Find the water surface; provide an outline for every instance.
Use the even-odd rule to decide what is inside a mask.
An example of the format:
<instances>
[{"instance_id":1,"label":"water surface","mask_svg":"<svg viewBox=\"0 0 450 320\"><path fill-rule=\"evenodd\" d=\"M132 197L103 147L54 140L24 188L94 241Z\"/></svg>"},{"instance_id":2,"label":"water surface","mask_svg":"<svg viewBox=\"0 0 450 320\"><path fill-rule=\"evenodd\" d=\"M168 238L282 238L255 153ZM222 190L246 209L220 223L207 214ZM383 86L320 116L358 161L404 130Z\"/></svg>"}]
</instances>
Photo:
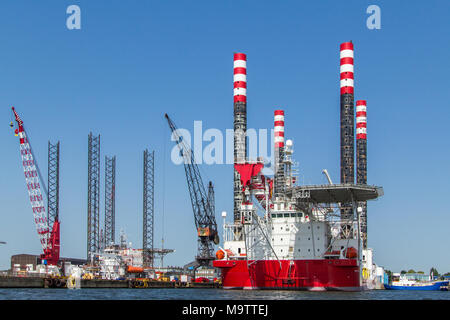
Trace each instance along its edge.
<instances>
[{"instance_id":1,"label":"water surface","mask_svg":"<svg viewBox=\"0 0 450 320\"><path fill-rule=\"evenodd\" d=\"M402 291L376 290L361 292L317 292L273 290L233 290L211 289L175 289L171 288L167 289L132 289L119 288L115 289L80 289L76 290L62 289L0 289L0 300L117 300L450 300L450 291Z\"/></svg>"}]
</instances>

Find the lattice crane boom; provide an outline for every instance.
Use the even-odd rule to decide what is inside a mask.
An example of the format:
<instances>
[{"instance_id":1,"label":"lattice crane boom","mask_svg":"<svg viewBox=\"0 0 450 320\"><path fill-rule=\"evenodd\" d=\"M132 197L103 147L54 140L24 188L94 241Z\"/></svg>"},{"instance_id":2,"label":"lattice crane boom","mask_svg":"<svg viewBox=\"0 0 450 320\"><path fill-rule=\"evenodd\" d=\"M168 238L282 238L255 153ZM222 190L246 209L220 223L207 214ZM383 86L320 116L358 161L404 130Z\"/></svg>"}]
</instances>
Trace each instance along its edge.
<instances>
[{"instance_id":1,"label":"lattice crane boom","mask_svg":"<svg viewBox=\"0 0 450 320\"><path fill-rule=\"evenodd\" d=\"M35 222L36 228L43 251L41 258L46 260L49 265L56 265L59 259L60 241L60 231L58 218L55 219L51 231L46 213L46 209L44 205L44 198L41 192L47 193L44 180L42 178L23 124L23 122L13 106L12 108L17 126L15 133L19 136L20 151L26 184Z\"/></svg>"},{"instance_id":2,"label":"lattice crane boom","mask_svg":"<svg viewBox=\"0 0 450 320\"><path fill-rule=\"evenodd\" d=\"M217 229L217 224L215 219L214 204L214 195L212 183L209 184L208 193L204 186L202 178L191 148L183 140L174 124L166 113L165 116L184 161L183 161L194 217L199 239L199 244L197 260L201 265L206 265L214 259L213 254L213 243L218 245L219 239Z\"/></svg>"}]
</instances>

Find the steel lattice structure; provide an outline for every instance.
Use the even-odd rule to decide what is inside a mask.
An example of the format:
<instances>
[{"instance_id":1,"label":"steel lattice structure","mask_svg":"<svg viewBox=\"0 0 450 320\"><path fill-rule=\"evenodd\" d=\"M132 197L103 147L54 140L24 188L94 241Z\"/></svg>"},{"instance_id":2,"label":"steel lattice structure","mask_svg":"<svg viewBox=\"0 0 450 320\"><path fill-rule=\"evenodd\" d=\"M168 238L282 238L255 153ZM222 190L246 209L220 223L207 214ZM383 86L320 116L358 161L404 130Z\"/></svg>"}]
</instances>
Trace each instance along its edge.
<instances>
[{"instance_id":1,"label":"steel lattice structure","mask_svg":"<svg viewBox=\"0 0 450 320\"><path fill-rule=\"evenodd\" d=\"M216 221L212 203L210 203L210 197L214 195L214 192L211 192L212 184L209 185L209 191L207 193L197 164L192 150L179 134L178 130L167 114L165 115L172 133L172 139L176 142L183 160L190 198L194 215L195 225L197 229L198 237L198 253L195 260L202 266L208 266L215 258L213 254L214 244L218 244L219 240Z\"/></svg>"},{"instance_id":2,"label":"steel lattice structure","mask_svg":"<svg viewBox=\"0 0 450 320\"><path fill-rule=\"evenodd\" d=\"M274 144L275 156L275 162L274 185L274 194L275 200L278 196L280 198L284 196L286 180L285 175L285 168L284 164L285 160L284 129L284 110L275 110L274 115L274 138L275 146Z\"/></svg>"},{"instance_id":3,"label":"steel lattice structure","mask_svg":"<svg viewBox=\"0 0 450 320\"><path fill-rule=\"evenodd\" d=\"M104 241L105 245L107 246L115 243L115 184L116 162L116 156L111 157L105 156L105 218Z\"/></svg>"},{"instance_id":4,"label":"steel lattice structure","mask_svg":"<svg viewBox=\"0 0 450 320\"><path fill-rule=\"evenodd\" d=\"M357 151L356 156L356 162L357 166L356 175L356 180L357 184L367 184L367 104L366 100L358 100L356 103L356 147ZM357 203L359 208L360 206L362 210L360 214L361 228L361 235L364 249L368 248L367 247L367 201Z\"/></svg>"},{"instance_id":5,"label":"steel lattice structure","mask_svg":"<svg viewBox=\"0 0 450 320\"><path fill-rule=\"evenodd\" d=\"M233 59L233 67L234 73L233 78L234 122L234 163L245 163L247 152L246 138L247 124L247 101L246 97L247 87L247 58L245 53L235 53ZM234 220L239 222L240 216L240 209L243 199L241 191L242 189L239 172L234 169Z\"/></svg>"},{"instance_id":6,"label":"steel lattice structure","mask_svg":"<svg viewBox=\"0 0 450 320\"><path fill-rule=\"evenodd\" d=\"M154 151L150 152L146 149L143 155L143 263L144 267L153 267L154 261L154 190Z\"/></svg>"},{"instance_id":7,"label":"steel lattice structure","mask_svg":"<svg viewBox=\"0 0 450 320\"><path fill-rule=\"evenodd\" d=\"M48 221L51 226L55 223L54 222L59 220L59 172L60 148L60 144L59 140L56 144L52 144L49 140L48 145L48 183L47 206Z\"/></svg>"},{"instance_id":8,"label":"steel lattice structure","mask_svg":"<svg viewBox=\"0 0 450 320\"><path fill-rule=\"evenodd\" d=\"M98 252L100 244L99 221L100 187L100 134L96 138L90 132L88 139L88 206L87 210L88 216L87 243L87 258L90 259L94 253Z\"/></svg>"},{"instance_id":9,"label":"steel lattice structure","mask_svg":"<svg viewBox=\"0 0 450 320\"><path fill-rule=\"evenodd\" d=\"M341 43L340 50L340 94L340 136L341 140L340 149L340 159L341 183L346 184L354 184L354 94L354 48L352 42ZM344 223L342 228L344 237L349 237L351 233L351 222L354 217L353 211L350 203L341 204L341 219Z\"/></svg>"},{"instance_id":10,"label":"steel lattice structure","mask_svg":"<svg viewBox=\"0 0 450 320\"><path fill-rule=\"evenodd\" d=\"M209 181L208 190L208 202L211 209L211 212L215 212L215 197L214 186L212 182L213 181Z\"/></svg>"},{"instance_id":11,"label":"steel lattice structure","mask_svg":"<svg viewBox=\"0 0 450 320\"><path fill-rule=\"evenodd\" d=\"M44 198L41 191L47 192L44 179L42 177L35 157L32 150L30 142L24 127L23 122L13 107L12 108L17 125L15 133L19 138L20 147L20 151L26 184L28 191L29 199L32 209L37 232L40 240L43 251L41 259L46 260L49 265L55 265L58 263L60 250L60 225L56 215L52 224L53 225L49 225L48 216L45 211Z\"/></svg>"}]
</instances>

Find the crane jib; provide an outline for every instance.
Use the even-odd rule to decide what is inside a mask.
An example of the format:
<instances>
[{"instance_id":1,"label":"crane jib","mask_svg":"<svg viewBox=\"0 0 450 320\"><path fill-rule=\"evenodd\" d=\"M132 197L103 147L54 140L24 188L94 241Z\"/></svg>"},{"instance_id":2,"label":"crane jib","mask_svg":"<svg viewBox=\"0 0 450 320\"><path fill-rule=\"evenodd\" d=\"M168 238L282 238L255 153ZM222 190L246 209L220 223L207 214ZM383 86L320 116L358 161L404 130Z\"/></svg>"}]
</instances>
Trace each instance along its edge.
<instances>
[{"instance_id":1,"label":"crane jib","mask_svg":"<svg viewBox=\"0 0 450 320\"><path fill-rule=\"evenodd\" d=\"M51 263L56 263L59 258L59 234L57 236L57 242L56 242L50 229L48 223L42 190L42 185L45 189L45 183L41 180L38 167L33 154L32 149L23 126L23 122L18 115L14 108L12 108L18 127L15 131L19 138L20 152L29 199L32 209L36 228L43 251L46 258L53 258ZM58 247L57 257L55 256L55 252L52 247L56 243ZM57 226L58 232L59 232L59 223Z\"/></svg>"},{"instance_id":2,"label":"crane jib","mask_svg":"<svg viewBox=\"0 0 450 320\"><path fill-rule=\"evenodd\" d=\"M182 137L178 133L176 127L167 114L165 115L172 133L172 141L176 141L178 147L183 161L193 213L198 236L199 238L199 244L197 260L201 264L207 263L213 259L213 243L218 244L218 238L217 225L215 220L214 203L214 194L211 182L210 187L207 193L191 148L184 142Z\"/></svg>"}]
</instances>

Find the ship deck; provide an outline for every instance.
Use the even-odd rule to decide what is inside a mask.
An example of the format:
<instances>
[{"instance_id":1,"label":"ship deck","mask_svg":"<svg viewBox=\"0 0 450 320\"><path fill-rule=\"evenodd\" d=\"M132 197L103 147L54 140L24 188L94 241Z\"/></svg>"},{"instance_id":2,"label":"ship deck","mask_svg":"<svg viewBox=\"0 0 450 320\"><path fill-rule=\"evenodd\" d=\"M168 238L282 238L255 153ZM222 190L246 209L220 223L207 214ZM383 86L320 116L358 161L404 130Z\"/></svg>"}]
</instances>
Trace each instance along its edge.
<instances>
[{"instance_id":1,"label":"ship deck","mask_svg":"<svg viewBox=\"0 0 450 320\"><path fill-rule=\"evenodd\" d=\"M292 188L287 191L287 194L297 199L298 202L307 203L324 203L328 204L335 203L347 203L372 200L376 199L384 194L383 188L376 186L357 184L331 184L329 185L315 185L297 186Z\"/></svg>"}]
</instances>

